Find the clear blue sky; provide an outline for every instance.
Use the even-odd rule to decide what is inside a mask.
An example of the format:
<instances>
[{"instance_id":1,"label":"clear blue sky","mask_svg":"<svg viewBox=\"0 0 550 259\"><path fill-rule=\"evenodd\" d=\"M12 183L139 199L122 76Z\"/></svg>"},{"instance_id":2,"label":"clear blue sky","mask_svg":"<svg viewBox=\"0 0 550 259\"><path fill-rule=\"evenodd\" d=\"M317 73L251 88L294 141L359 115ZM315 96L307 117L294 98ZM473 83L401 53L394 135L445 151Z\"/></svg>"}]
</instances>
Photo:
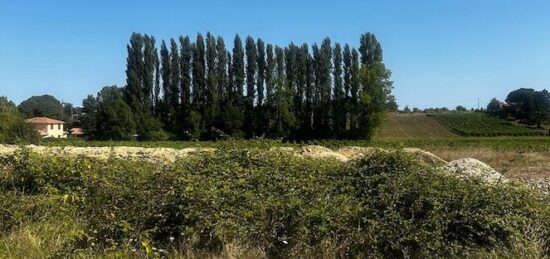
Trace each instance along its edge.
<instances>
[{"instance_id":1,"label":"clear blue sky","mask_svg":"<svg viewBox=\"0 0 550 259\"><path fill-rule=\"evenodd\" d=\"M493 97L504 98L508 92L519 87L550 88L550 0L521 1L517 0L347 1L267 1L263 0L249 1L164 1L76 1L57 0L52 1L0 0L0 95L5 95L17 103L31 96L48 93L79 106L87 94L94 94L104 85L125 85L126 44L131 33L135 31L154 35L157 40L209 31L231 42L235 33L260 37L268 42L283 45L290 43L320 42L324 36L330 36L332 40L357 46L360 33L369 31L376 34L383 46L387 66L393 71L394 93L400 106L421 107L443 106L454 107L459 104L469 107L476 107L478 96L483 106Z\"/></svg>"}]
</instances>

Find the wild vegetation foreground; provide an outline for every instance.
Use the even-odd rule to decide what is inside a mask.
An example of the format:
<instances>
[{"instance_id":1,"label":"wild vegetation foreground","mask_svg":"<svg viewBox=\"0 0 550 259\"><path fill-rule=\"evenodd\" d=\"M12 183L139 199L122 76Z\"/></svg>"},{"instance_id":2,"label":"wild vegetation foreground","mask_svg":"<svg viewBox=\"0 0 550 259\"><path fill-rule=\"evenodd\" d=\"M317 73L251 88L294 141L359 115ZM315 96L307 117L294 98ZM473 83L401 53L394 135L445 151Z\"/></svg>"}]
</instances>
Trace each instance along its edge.
<instances>
[{"instance_id":1,"label":"wild vegetation foreground","mask_svg":"<svg viewBox=\"0 0 550 259\"><path fill-rule=\"evenodd\" d=\"M203 152L169 163L115 158L97 159L81 156L51 156L23 150L0 156L0 218L0 258L36 257L157 257L201 257L210 256L250 258L267 257L412 257L542 257L550 254L550 201L548 195L517 182L488 182L478 177L456 177L445 172L437 160L426 161L409 154L395 151L373 152L367 157L346 162L330 157L316 158L297 155L287 148L261 149L223 148L213 152Z\"/></svg>"}]
</instances>

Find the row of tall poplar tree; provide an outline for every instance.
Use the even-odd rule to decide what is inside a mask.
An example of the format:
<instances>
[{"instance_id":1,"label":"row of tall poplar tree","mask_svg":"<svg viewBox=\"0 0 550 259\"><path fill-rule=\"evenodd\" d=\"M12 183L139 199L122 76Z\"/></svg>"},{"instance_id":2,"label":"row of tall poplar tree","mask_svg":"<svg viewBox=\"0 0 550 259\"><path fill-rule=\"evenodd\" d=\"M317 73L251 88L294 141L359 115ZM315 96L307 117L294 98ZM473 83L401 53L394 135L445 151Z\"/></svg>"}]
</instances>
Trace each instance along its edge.
<instances>
[{"instance_id":1,"label":"row of tall poplar tree","mask_svg":"<svg viewBox=\"0 0 550 259\"><path fill-rule=\"evenodd\" d=\"M127 84L122 91L125 103L131 108L138 133L145 136L148 130L157 130L159 122L163 130L178 138L195 138L208 139L226 136L252 138L257 137L302 139L315 138L369 138L381 123L392 86L390 72L383 64L381 45L372 33L361 34L359 49L337 43L332 44L330 38L325 38L320 45L314 44L310 47L305 43L300 46L291 43L283 48L248 36L243 43L238 34L234 37L232 52L228 51L223 38L207 33L205 37L199 33L193 42L187 35L161 42L159 51L154 37L133 32L128 45L127 70Z\"/></svg>"}]
</instances>

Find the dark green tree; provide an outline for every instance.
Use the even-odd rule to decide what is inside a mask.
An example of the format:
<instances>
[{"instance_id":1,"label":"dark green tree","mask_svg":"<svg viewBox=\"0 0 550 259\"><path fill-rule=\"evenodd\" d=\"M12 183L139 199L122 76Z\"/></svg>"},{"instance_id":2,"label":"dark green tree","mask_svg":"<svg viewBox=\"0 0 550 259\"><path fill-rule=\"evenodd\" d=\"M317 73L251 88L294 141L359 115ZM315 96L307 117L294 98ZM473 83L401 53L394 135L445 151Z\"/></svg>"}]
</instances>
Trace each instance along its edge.
<instances>
[{"instance_id":1,"label":"dark green tree","mask_svg":"<svg viewBox=\"0 0 550 259\"><path fill-rule=\"evenodd\" d=\"M266 108L264 104L265 100L265 86L266 69L267 69L265 44L262 39L258 39L256 44L257 46L257 79L256 86L257 98L256 119L257 117L256 131L258 135L265 135L267 128L268 120L266 112Z\"/></svg>"},{"instance_id":2,"label":"dark green tree","mask_svg":"<svg viewBox=\"0 0 550 259\"><path fill-rule=\"evenodd\" d=\"M205 107L204 106L204 94L206 87L206 72L205 49L204 39L202 34L198 33L197 36L194 49L193 62L193 71L192 69L193 77L193 111L200 115L204 114ZM201 133L204 133L204 124L201 119L200 125ZM200 116L194 116L194 120ZM200 137L199 135L194 137Z\"/></svg>"},{"instance_id":3,"label":"dark green tree","mask_svg":"<svg viewBox=\"0 0 550 259\"><path fill-rule=\"evenodd\" d=\"M359 92L361 80L360 77L360 70L359 53L354 47L352 50L352 58L350 71L351 79L351 86L350 91L351 89L350 97L351 101L349 102L350 112L350 131L355 132L359 129L358 119L359 107L358 108L359 102ZM354 133L351 135L356 135Z\"/></svg>"},{"instance_id":4,"label":"dark green tree","mask_svg":"<svg viewBox=\"0 0 550 259\"><path fill-rule=\"evenodd\" d=\"M234 125L244 125L245 116L244 115L244 101L243 94L244 96L245 73L245 55L242 42L238 34L234 38L233 59L232 70L234 78L233 81L233 94L234 106L231 112L233 117L234 122L231 123ZM233 129L234 134L240 134L243 128L241 127Z\"/></svg>"},{"instance_id":5,"label":"dark green tree","mask_svg":"<svg viewBox=\"0 0 550 259\"><path fill-rule=\"evenodd\" d=\"M227 52L227 71L228 69L226 90L227 96L223 111L222 130L228 134L235 137L239 137L243 136L242 130L244 118L242 112L238 108L237 97L235 86L235 77L234 68L231 55Z\"/></svg>"},{"instance_id":6,"label":"dark green tree","mask_svg":"<svg viewBox=\"0 0 550 259\"><path fill-rule=\"evenodd\" d=\"M157 50L155 46L155 38L146 34L145 34L143 39L144 41L144 45L142 83L143 84L142 88L143 104L147 109L147 113L151 115L155 112L155 83L156 61L158 59L157 54Z\"/></svg>"},{"instance_id":7,"label":"dark green tree","mask_svg":"<svg viewBox=\"0 0 550 259\"><path fill-rule=\"evenodd\" d=\"M43 95L39 96L33 96L25 100L19 104L18 108L21 113L27 118L36 117L48 117L61 120L63 117L63 109L62 105L60 101L54 97L50 95Z\"/></svg>"},{"instance_id":8,"label":"dark green tree","mask_svg":"<svg viewBox=\"0 0 550 259\"><path fill-rule=\"evenodd\" d=\"M170 94L166 99L167 103L167 116L168 121L167 125L168 129L172 132L177 132L178 128L178 117L180 113L180 96L181 79L180 70L180 63L179 49L177 44L175 40L171 38L170 43L170 64L169 68L170 78L169 82Z\"/></svg>"},{"instance_id":9,"label":"dark green tree","mask_svg":"<svg viewBox=\"0 0 550 259\"><path fill-rule=\"evenodd\" d=\"M20 144L37 143L39 139L39 135L36 129L30 124L24 122L23 116L17 109L14 103L8 100L7 97L0 96L0 143L16 144Z\"/></svg>"},{"instance_id":10,"label":"dark green tree","mask_svg":"<svg viewBox=\"0 0 550 259\"><path fill-rule=\"evenodd\" d=\"M127 58L127 66L126 73L127 77L125 91L124 95L125 101L131 108L134 113L138 116L145 116L147 107L144 104L144 99L143 93L145 88L143 78L145 73L144 54L143 52L144 48L144 37L138 33L133 33L130 38L130 42L127 46L128 55Z\"/></svg>"},{"instance_id":11,"label":"dark green tree","mask_svg":"<svg viewBox=\"0 0 550 259\"><path fill-rule=\"evenodd\" d=\"M308 121L310 122L310 119L308 119L308 114L306 110L306 92L308 85L308 59L309 55L308 50L308 45L304 43L301 47L297 49L295 71L296 69L296 86L294 106L295 115L297 119L299 128L297 134L303 136L307 134L307 129L309 128Z\"/></svg>"},{"instance_id":12,"label":"dark green tree","mask_svg":"<svg viewBox=\"0 0 550 259\"><path fill-rule=\"evenodd\" d=\"M352 55L351 50L349 44L345 44L343 52L343 73L344 95L344 110L346 117L346 125L345 129L348 130L349 120L350 122L351 108L351 93L352 77L351 73L352 69Z\"/></svg>"},{"instance_id":13,"label":"dark green tree","mask_svg":"<svg viewBox=\"0 0 550 259\"><path fill-rule=\"evenodd\" d=\"M212 127L217 126L215 122L218 115L219 109L219 105L217 92L218 86L217 87L218 81L217 74L218 76L217 63L217 50L216 41L215 37L211 34L207 32L206 45L207 76L207 87L203 95L204 99L203 128L205 132L210 132Z\"/></svg>"},{"instance_id":14,"label":"dark green tree","mask_svg":"<svg viewBox=\"0 0 550 259\"><path fill-rule=\"evenodd\" d=\"M363 33L360 38L360 44L359 51L361 55L361 64L371 64L379 62L382 62L382 57L383 55L381 45L376 38L374 34L370 33Z\"/></svg>"},{"instance_id":15,"label":"dark green tree","mask_svg":"<svg viewBox=\"0 0 550 259\"><path fill-rule=\"evenodd\" d=\"M255 85L256 85L257 55L256 43L252 37L248 36L245 43L246 55L246 77L247 91L245 100L244 104L245 114L245 126L246 124L245 131L247 137L255 137L256 122L255 118L256 116L254 104L256 88Z\"/></svg>"},{"instance_id":16,"label":"dark green tree","mask_svg":"<svg viewBox=\"0 0 550 259\"><path fill-rule=\"evenodd\" d=\"M243 100L245 77L245 70L244 51L241 39L240 39L239 35L236 35L234 40L233 57L233 64L235 95L237 103L239 107L243 104Z\"/></svg>"},{"instance_id":17,"label":"dark green tree","mask_svg":"<svg viewBox=\"0 0 550 259\"><path fill-rule=\"evenodd\" d=\"M498 99L494 98L493 98L487 106L487 112L489 115L496 116L502 116L506 113L503 112L503 109L501 103Z\"/></svg>"},{"instance_id":18,"label":"dark green tree","mask_svg":"<svg viewBox=\"0 0 550 259\"><path fill-rule=\"evenodd\" d=\"M161 113L161 118L163 122L167 125L170 130L173 125L171 119L172 119L171 112L171 101L174 99L171 84L172 74L172 70L171 66L172 64L169 50L168 49L164 40L161 42L160 55L161 69L160 69L162 80L162 87L163 93Z\"/></svg>"},{"instance_id":19,"label":"dark green tree","mask_svg":"<svg viewBox=\"0 0 550 259\"><path fill-rule=\"evenodd\" d=\"M331 119L330 115L331 111L331 88L332 52L331 43L329 38L325 38L322 43L321 47L317 50L316 67L316 86L318 93L318 101L317 105L318 115L318 127L317 129L321 137L328 137L331 133Z\"/></svg>"},{"instance_id":20,"label":"dark green tree","mask_svg":"<svg viewBox=\"0 0 550 259\"><path fill-rule=\"evenodd\" d=\"M372 138L376 131L380 126L385 118L388 98L390 96L393 82L390 80L391 72L385 66L383 62L382 51L380 44L372 34L366 33L361 38L362 65L360 74L361 86L359 93L359 111L358 115L359 129L357 132L359 138L368 139Z\"/></svg>"},{"instance_id":21,"label":"dark green tree","mask_svg":"<svg viewBox=\"0 0 550 259\"><path fill-rule=\"evenodd\" d=\"M191 96L192 74L191 76L192 68L193 45L188 36L179 36L180 46L180 71L181 75L180 88L181 110L179 118L180 117L178 124L183 125L187 124L184 119L186 115L190 111L191 105Z\"/></svg>"},{"instance_id":22,"label":"dark green tree","mask_svg":"<svg viewBox=\"0 0 550 259\"><path fill-rule=\"evenodd\" d=\"M333 129L338 135L344 132L346 128L346 112L344 108L345 103L344 98L345 93L342 80L342 68L342 51L340 43L336 43L334 48L333 59L333 82L334 80L333 89L333 93L334 97L333 104L333 115L334 125Z\"/></svg>"},{"instance_id":23,"label":"dark green tree","mask_svg":"<svg viewBox=\"0 0 550 259\"><path fill-rule=\"evenodd\" d=\"M89 138L103 140L128 140L133 139L136 132L136 124L130 106L125 103L123 96L123 90L115 86L105 86L97 95L97 97L89 96L83 102L85 114L83 120L86 123L83 123L84 130Z\"/></svg>"},{"instance_id":24,"label":"dark green tree","mask_svg":"<svg viewBox=\"0 0 550 259\"><path fill-rule=\"evenodd\" d=\"M220 36L218 36L216 45L217 51L216 71L217 83L217 96L221 107L225 102L228 97L227 88L228 83L227 74L228 52L227 52L223 38Z\"/></svg>"},{"instance_id":25,"label":"dark green tree","mask_svg":"<svg viewBox=\"0 0 550 259\"><path fill-rule=\"evenodd\" d=\"M273 45L267 43L266 50L266 68L265 77L266 85L265 110L266 119L265 128L265 132L270 134L275 131L273 130L274 126L275 104L275 95L276 77L276 61L274 57L274 52Z\"/></svg>"},{"instance_id":26,"label":"dark green tree","mask_svg":"<svg viewBox=\"0 0 550 259\"><path fill-rule=\"evenodd\" d=\"M310 55L306 44L305 49L305 54L302 59L305 59L306 66L306 83L305 90L304 121L304 129L303 138L310 138L314 136L313 128L314 110L316 102L316 95L315 91L316 89L315 84L316 80L315 75L316 71L314 58Z\"/></svg>"},{"instance_id":27,"label":"dark green tree","mask_svg":"<svg viewBox=\"0 0 550 259\"><path fill-rule=\"evenodd\" d=\"M294 115L291 111L290 108L292 97L289 93L288 85L286 81L285 68L285 62L284 49L275 46L275 56L277 68L274 91L274 109L275 107L274 122L272 136L278 138L288 137L294 128L295 124L295 119Z\"/></svg>"}]
</instances>

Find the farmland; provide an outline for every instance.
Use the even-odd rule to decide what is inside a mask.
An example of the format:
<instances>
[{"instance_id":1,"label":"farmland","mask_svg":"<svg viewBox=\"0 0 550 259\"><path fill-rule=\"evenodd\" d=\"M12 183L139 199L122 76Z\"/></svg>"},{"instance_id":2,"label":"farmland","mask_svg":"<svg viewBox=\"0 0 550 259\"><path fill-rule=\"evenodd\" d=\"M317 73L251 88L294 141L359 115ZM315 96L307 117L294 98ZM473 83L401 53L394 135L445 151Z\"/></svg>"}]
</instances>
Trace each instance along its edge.
<instances>
[{"instance_id":1,"label":"farmland","mask_svg":"<svg viewBox=\"0 0 550 259\"><path fill-rule=\"evenodd\" d=\"M391 113L382 128L378 135L379 138L406 138L410 139L443 138L451 138L459 136L452 132L446 127L433 118L429 117L422 113L408 114Z\"/></svg>"},{"instance_id":2,"label":"farmland","mask_svg":"<svg viewBox=\"0 0 550 259\"><path fill-rule=\"evenodd\" d=\"M455 133L465 136L538 136L545 135L547 132L530 129L513 124L494 117L490 117L483 113L435 113L428 115L436 119Z\"/></svg>"}]
</instances>

